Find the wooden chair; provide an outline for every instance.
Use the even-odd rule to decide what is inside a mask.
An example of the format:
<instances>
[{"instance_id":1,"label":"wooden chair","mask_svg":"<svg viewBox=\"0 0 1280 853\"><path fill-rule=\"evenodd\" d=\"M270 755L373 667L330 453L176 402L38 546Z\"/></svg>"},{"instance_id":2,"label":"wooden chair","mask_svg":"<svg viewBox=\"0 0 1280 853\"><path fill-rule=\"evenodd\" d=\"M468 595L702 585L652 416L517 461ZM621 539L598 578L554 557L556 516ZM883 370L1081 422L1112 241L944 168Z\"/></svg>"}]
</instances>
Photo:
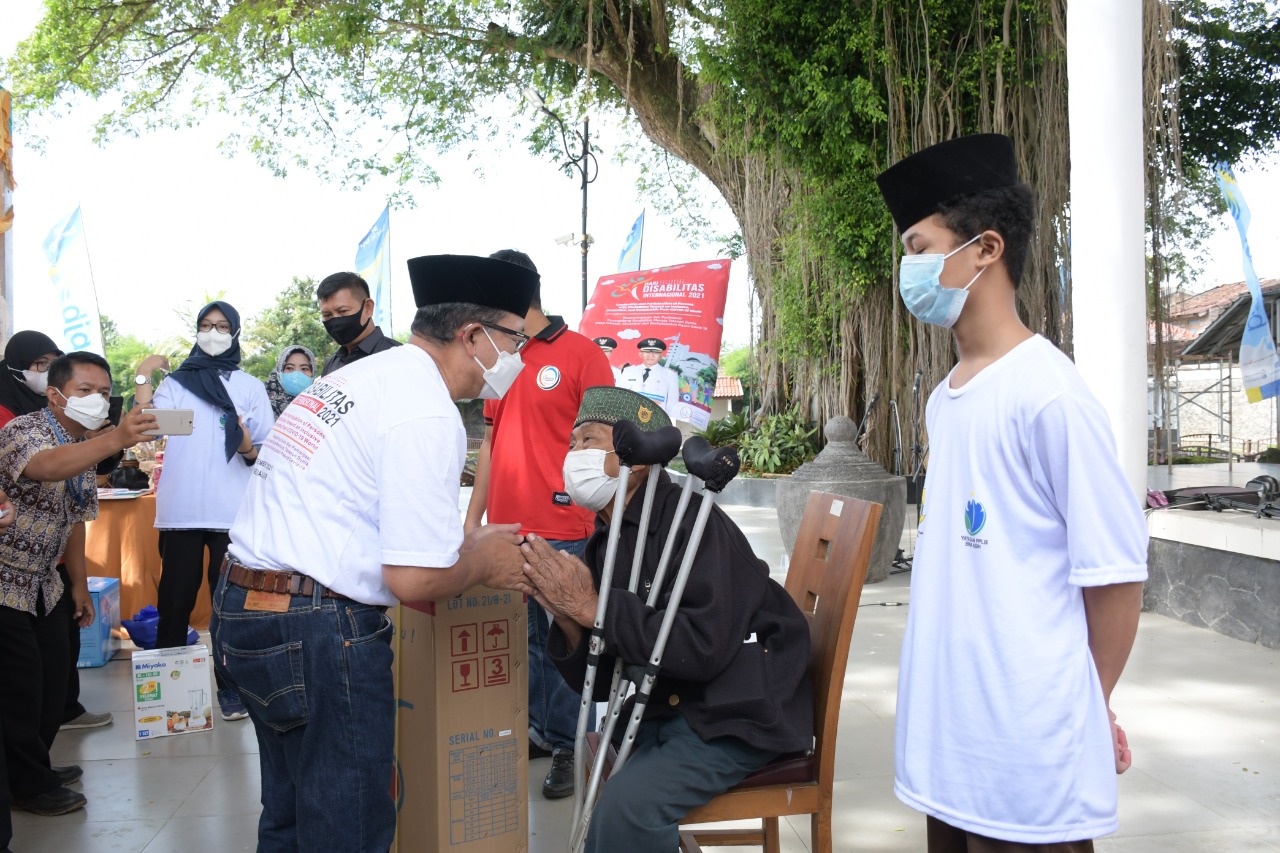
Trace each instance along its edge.
<instances>
[{"instance_id":1,"label":"wooden chair","mask_svg":"<svg viewBox=\"0 0 1280 853\"><path fill-rule=\"evenodd\" d=\"M810 493L784 586L810 620L812 647L811 675L815 702L815 750L810 756L781 758L744 780L741 784L689 813L681 824L699 824L760 818L759 829L681 829L681 849L687 853L699 852L702 846L761 846L769 853L780 851L779 817L809 813L812 827L811 849L816 853L830 853L832 846L832 803L836 740L844 678L852 634L882 505L815 491Z\"/></svg>"}]
</instances>

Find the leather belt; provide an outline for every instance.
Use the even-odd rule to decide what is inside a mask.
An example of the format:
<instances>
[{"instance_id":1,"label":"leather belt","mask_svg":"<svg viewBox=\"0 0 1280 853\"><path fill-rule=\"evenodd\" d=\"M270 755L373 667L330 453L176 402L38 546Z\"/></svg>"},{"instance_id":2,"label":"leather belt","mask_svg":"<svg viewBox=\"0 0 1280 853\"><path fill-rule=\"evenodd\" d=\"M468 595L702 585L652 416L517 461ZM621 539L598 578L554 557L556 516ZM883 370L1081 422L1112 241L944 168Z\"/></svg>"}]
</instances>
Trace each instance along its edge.
<instances>
[{"instance_id":1,"label":"leather belt","mask_svg":"<svg viewBox=\"0 0 1280 853\"><path fill-rule=\"evenodd\" d=\"M311 596L317 587L321 590L321 598L346 598L300 572L262 570L250 568L234 562L229 557L224 560L223 569L227 576L228 582L244 589L294 595Z\"/></svg>"}]
</instances>

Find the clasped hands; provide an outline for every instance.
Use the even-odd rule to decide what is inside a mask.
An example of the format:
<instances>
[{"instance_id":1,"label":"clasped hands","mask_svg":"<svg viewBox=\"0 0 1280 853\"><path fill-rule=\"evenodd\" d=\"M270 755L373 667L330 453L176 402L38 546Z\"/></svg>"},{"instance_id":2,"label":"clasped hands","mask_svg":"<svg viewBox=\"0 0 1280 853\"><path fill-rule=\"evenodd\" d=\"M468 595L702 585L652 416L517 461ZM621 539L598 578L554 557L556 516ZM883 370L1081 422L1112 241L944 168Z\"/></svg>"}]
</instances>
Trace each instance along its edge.
<instances>
[{"instance_id":1,"label":"clasped hands","mask_svg":"<svg viewBox=\"0 0 1280 853\"><path fill-rule=\"evenodd\" d=\"M532 534L521 538L518 524L488 524L466 533L461 551L474 552L488 569L483 582L493 588L515 590L534 597L553 617L572 622L588 628L594 624L597 596L590 570L581 559L556 550L544 539Z\"/></svg>"},{"instance_id":2,"label":"clasped hands","mask_svg":"<svg viewBox=\"0 0 1280 853\"><path fill-rule=\"evenodd\" d=\"M555 549L543 538L529 534L520 548L525 558L524 573L533 588L533 594L538 603L555 618L561 618L588 628L594 624L598 598L590 570L581 559Z\"/></svg>"}]
</instances>

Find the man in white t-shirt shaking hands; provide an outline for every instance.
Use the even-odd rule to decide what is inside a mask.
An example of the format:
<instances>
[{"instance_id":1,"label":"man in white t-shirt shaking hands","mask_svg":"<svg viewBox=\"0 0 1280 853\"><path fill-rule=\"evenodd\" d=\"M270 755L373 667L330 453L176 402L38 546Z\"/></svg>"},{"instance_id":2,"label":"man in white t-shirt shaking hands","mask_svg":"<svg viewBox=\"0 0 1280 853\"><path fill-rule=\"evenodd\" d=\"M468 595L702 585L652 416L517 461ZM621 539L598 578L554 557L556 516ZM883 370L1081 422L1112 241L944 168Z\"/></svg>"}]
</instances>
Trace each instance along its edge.
<instances>
[{"instance_id":1,"label":"man in white t-shirt shaking hands","mask_svg":"<svg viewBox=\"0 0 1280 853\"><path fill-rule=\"evenodd\" d=\"M258 734L263 794L257 849L263 853L307 850L386 851L394 840L396 814L388 788L393 760L395 701L392 677L391 622L384 610L399 601L444 599L478 584L528 593L516 524L487 525L464 536L458 503L467 438L454 400L502 396L521 369L524 317L539 279L534 271L491 258L439 255L408 261L417 310L409 344L370 356L315 381L285 409L263 446L235 523L211 619L214 666L238 690Z\"/></svg>"},{"instance_id":2,"label":"man in white t-shirt shaking hands","mask_svg":"<svg viewBox=\"0 0 1280 853\"><path fill-rule=\"evenodd\" d=\"M898 687L895 793L903 802L927 814L929 853L990 850L1074 853L1093 850L1093 839L1118 829L1116 775L1129 767L1127 743L1109 713L1110 698L1136 634L1147 561L1147 533L1142 513L1119 466L1106 414L1065 355L1019 320L1015 299L1036 222L1034 194L1018 179L1012 139L990 134L957 138L916 153L876 179L903 239L899 288L906 307L922 322L953 329L959 360L930 396L926 416L930 449Z\"/></svg>"}]
</instances>

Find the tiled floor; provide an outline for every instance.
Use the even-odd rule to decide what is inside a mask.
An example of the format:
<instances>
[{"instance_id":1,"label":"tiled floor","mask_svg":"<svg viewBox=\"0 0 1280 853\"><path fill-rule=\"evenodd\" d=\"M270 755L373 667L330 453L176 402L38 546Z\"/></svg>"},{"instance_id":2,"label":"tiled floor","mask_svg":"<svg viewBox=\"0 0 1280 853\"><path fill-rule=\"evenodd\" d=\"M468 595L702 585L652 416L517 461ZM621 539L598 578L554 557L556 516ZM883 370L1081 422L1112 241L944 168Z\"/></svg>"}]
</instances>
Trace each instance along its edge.
<instances>
[{"instance_id":1,"label":"tiled floor","mask_svg":"<svg viewBox=\"0 0 1280 853\"><path fill-rule=\"evenodd\" d=\"M1280 851L1280 652L1246 644L1158 616L1144 615L1136 648L1113 702L1135 750L1135 767L1121 778L1121 832L1098 843L1101 853ZM88 808L56 819L15 813L14 851L118 853L223 853L254 849L259 789L255 739L249 722L215 723L214 732L135 743L129 723L129 670L119 658L101 669L83 671L83 701L90 709L112 709L118 722L108 729L61 733L54 749L55 763L81 763ZM897 660L907 607L879 605L909 602L908 577L904 573L865 590L845 683L835 796L835 850L840 851L922 851L923 819L892 797L893 725ZM559 853L566 848L571 801L544 801L538 791L551 760L541 758L530 765L530 852ZM782 552L772 510L732 508L760 555L777 566ZM808 823L797 818L785 830L784 852L808 852Z\"/></svg>"}]
</instances>

